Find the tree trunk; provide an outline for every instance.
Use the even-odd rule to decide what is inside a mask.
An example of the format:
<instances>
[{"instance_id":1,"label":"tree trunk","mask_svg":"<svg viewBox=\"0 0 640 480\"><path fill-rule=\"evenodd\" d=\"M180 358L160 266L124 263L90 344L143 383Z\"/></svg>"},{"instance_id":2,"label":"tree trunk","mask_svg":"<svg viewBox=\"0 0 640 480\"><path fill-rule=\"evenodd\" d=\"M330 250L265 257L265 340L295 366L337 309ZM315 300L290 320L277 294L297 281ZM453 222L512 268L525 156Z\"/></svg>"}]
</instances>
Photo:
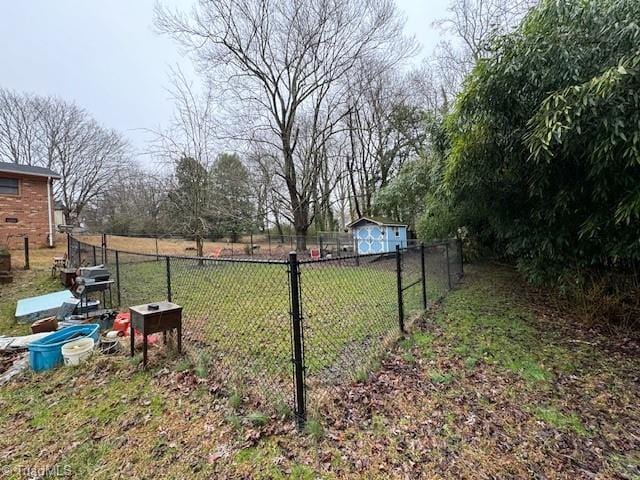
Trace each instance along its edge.
<instances>
[{"instance_id":1,"label":"tree trunk","mask_svg":"<svg viewBox=\"0 0 640 480\"><path fill-rule=\"evenodd\" d=\"M280 244L284 244L285 242L286 241L284 232L281 224L279 222L276 226L278 231L279 239Z\"/></svg>"},{"instance_id":2,"label":"tree trunk","mask_svg":"<svg viewBox=\"0 0 640 480\"><path fill-rule=\"evenodd\" d=\"M296 251L301 252L306 251L307 232L311 222L309 220L308 204L305 205L298 201L296 208L294 208L294 213L293 217L294 221L294 227L296 235Z\"/></svg>"},{"instance_id":3,"label":"tree trunk","mask_svg":"<svg viewBox=\"0 0 640 480\"><path fill-rule=\"evenodd\" d=\"M197 257L199 257L198 263L199 265L203 265L203 259L202 261L203 253L203 241L202 237L198 236L196 236L196 247Z\"/></svg>"},{"instance_id":4,"label":"tree trunk","mask_svg":"<svg viewBox=\"0 0 640 480\"><path fill-rule=\"evenodd\" d=\"M297 188L295 166L293 157L293 153L290 142L290 131L282 137L283 150L285 169L285 179L290 200L290 204L293 215L294 227L296 234L296 251L301 252L306 251L306 235L310 224L309 217L309 200L305 197L301 197Z\"/></svg>"},{"instance_id":5,"label":"tree trunk","mask_svg":"<svg viewBox=\"0 0 640 480\"><path fill-rule=\"evenodd\" d=\"M305 252L307 248L307 236L308 226L300 227L296 226L295 230L296 234L296 252Z\"/></svg>"}]
</instances>

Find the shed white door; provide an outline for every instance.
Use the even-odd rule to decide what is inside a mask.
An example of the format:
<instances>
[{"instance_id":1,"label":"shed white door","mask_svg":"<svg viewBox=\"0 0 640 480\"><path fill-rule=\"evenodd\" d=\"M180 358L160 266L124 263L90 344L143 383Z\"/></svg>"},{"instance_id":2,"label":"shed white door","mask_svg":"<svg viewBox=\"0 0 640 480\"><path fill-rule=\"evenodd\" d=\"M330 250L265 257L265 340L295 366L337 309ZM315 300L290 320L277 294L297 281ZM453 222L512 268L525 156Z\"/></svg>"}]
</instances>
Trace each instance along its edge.
<instances>
[{"instance_id":1,"label":"shed white door","mask_svg":"<svg viewBox=\"0 0 640 480\"><path fill-rule=\"evenodd\" d=\"M358 240L358 251L360 254L377 253L382 253L384 240L383 235L383 230L378 225L372 225L370 226L363 226L358 228L357 238Z\"/></svg>"}]
</instances>

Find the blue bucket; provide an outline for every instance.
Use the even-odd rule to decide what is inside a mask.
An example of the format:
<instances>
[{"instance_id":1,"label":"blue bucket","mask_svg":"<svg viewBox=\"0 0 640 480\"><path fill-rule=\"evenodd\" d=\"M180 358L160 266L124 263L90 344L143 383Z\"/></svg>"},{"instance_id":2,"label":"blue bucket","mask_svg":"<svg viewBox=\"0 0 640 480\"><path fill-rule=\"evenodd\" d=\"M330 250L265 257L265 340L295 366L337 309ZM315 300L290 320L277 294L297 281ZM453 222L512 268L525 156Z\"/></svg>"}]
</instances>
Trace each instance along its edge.
<instances>
[{"instance_id":1,"label":"blue bucket","mask_svg":"<svg viewBox=\"0 0 640 480\"><path fill-rule=\"evenodd\" d=\"M42 338L34 342L28 344L30 365L33 370L37 372L48 370L63 364L62 346L71 341L86 337L92 337L97 344L99 337L99 330L100 326L97 324L87 324L83 325L73 326L66 327Z\"/></svg>"}]
</instances>

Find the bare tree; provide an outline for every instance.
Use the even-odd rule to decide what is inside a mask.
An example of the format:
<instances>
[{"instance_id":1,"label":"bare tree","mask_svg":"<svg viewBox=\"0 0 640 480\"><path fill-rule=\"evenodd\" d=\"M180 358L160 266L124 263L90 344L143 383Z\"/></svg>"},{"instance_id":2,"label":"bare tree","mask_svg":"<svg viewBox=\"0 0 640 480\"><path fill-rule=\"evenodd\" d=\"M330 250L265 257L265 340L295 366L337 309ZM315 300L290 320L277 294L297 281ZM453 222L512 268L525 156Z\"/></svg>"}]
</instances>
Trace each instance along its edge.
<instances>
[{"instance_id":1,"label":"bare tree","mask_svg":"<svg viewBox=\"0 0 640 480\"><path fill-rule=\"evenodd\" d=\"M207 83L202 90L178 68L171 70L171 86L169 90L174 104L174 113L166 129L153 131L154 138L148 153L172 169L174 173L169 179L167 187L169 208L171 212L169 226L171 231L195 239L197 255L202 256L204 238L211 232L212 186L211 169L214 164L216 143L214 114L215 106L212 89Z\"/></svg>"},{"instance_id":2,"label":"bare tree","mask_svg":"<svg viewBox=\"0 0 640 480\"><path fill-rule=\"evenodd\" d=\"M411 155L418 155L425 140L422 111L415 103L414 93L409 87L408 77L386 67L383 62L378 63L370 61L361 66L359 73L353 82L348 114L345 119L349 140L347 167L354 211L357 216L373 214L373 198L377 191L388 183Z\"/></svg>"},{"instance_id":3,"label":"bare tree","mask_svg":"<svg viewBox=\"0 0 640 480\"><path fill-rule=\"evenodd\" d=\"M74 105L52 97L42 102L39 126L41 133L44 155L40 162L60 174L62 179L54 185L54 195L63 201L66 223L72 224L80 220L83 209L92 201L100 197L110 186L120 170L129 164L129 144L118 132L103 128L82 109Z\"/></svg>"},{"instance_id":4,"label":"bare tree","mask_svg":"<svg viewBox=\"0 0 640 480\"><path fill-rule=\"evenodd\" d=\"M452 34L455 38L460 40L463 46L463 50L476 61L488 53L491 41L496 36L508 32L520 21L526 12L537 4L539 0L452 0L448 9L449 16L435 23L444 31Z\"/></svg>"},{"instance_id":5,"label":"bare tree","mask_svg":"<svg viewBox=\"0 0 640 480\"><path fill-rule=\"evenodd\" d=\"M129 162L127 141L117 132L103 128L84 110L74 104L52 97L45 97L0 90L0 158L16 163L48 167L61 175L61 181L54 184L54 195L64 203L65 221L71 223L79 220L83 210L90 202L101 196L111 184L116 173Z\"/></svg>"},{"instance_id":6,"label":"bare tree","mask_svg":"<svg viewBox=\"0 0 640 480\"><path fill-rule=\"evenodd\" d=\"M300 161L296 162L296 155L300 145L302 110L318 112L317 103L323 104L332 87L349 74L358 60L383 49L389 55L404 55L413 48L412 41L403 41L402 29L403 25L391 0L354 0L347 2L340 0L201 0L189 16L157 6L156 25L160 31L171 35L194 53L203 72L210 78L224 82L231 97L240 107L249 108L256 123L251 125L252 130L268 132L259 139L276 149L281 161L275 173L284 180L292 222L298 236L297 248L301 250L306 248L305 235L312 221L313 190L304 179L298 177L308 175L300 171ZM309 157L298 156L305 162Z\"/></svg>"},{"instance_id":7,"label":"bare tree","mask_svg":"<svg viewBox=\"0 0 640 480\"><path fill-rule=\"evenodd\" d=\"M440 82L437 88L440 92L446 108L449 101L460 88L465 75L472 69L476 62L488 54L491 47L492 40L497 36L511 31L529 10L538 4L538 0L451 0L448 10L448 16L434 23L445 33L450 35L454 38L441 41L438 45L431 63L431 68L435 69Z\"/></svg>"},{"instance_id":8,"label":"bare tree","mask_svg":"<svg viewBox=\"0 0 640 480\"><path fill-rule=\"evenodd\" d=\"M174 104L173 114L166 128L152 131L154 138L147 153L173 167L184 157L192 158L199 162L207 169L211 167L215 159L215 149L217 140L215 134L216 122L214 116L215 105L213 92L209 85L205 84L204 89L200 89L184 73L181 69L176 67L171 70L171 86L168 91Z\"/></svg>"},{"instance_id":9,"label":"bare tree","mask_svg":"<svg viewBox=\"0 0 640 480\"><path fill-rule=\"evenodd\" d=\"M287 202L287 196L280 192L286 192L286 188L281 177L277 176L275 173L277 158L266 151L260 154L253 157L261 184L261 189L264 193L264 206L263 211L265 228L270 229L274 225L277 232L281 243L285 243L284 218Z\"/></svg>"},{"instance_id":10,"label":"bare tree","mask_svg":"<svg viewBox=\"0 0 640 480\"><path fill-rule=\"evenodd\" d=\"M40 105L43 101L38 97L25 95L20 93L0 88L0 159L14 163L32 165L39 163L41 154L40 149L38 122L40 115Z\"/></svg>"},{"instance_id":11,"label":"bare tree","mask_svg":"<svg viewBox=\"0 0 640 480\"><path fill-rule=\"evenodd\" d=\"M88 225L99 230L116 234L147 234L168 233L165 229L168 223L167 198L168 179L161 173L155 173L141 169L134 165L122 168L116 175L112 184L100 197L92 201L87 207L83 215Z\"/></svg>"}]
</instances>

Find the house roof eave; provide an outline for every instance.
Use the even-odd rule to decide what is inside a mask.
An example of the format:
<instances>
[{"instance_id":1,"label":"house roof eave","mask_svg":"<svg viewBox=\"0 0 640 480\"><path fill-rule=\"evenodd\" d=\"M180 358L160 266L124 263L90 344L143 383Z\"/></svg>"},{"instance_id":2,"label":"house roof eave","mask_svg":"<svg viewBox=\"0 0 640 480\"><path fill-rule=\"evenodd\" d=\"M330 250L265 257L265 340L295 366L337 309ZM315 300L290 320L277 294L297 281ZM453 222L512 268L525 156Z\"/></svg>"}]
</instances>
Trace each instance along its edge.
<instances>
[{"instance_id":1,"label":"house roof eave","mask_svg":"<svg viewBox=\"0 0 640 480\"><path fill-rule=\"evenodd\" d=\"M409 227L405 224L399 223L397 222L387 221L383 219L379 219L368 217L363 216L355 220L348 224L347 223L347 228L352 228L356 226L360 223L364 221L370 222L375 224L379 226L383 226Z\"/></svg>"},{"instance_id":2,"label":"house roof eave","mask_svg":"<svg viewBox=\"0 0 640 480\"><path fill-rule=\"evenodd\" d=\"M57 173L47 168L27 165L23 165L12 163L0 162L0 173L23 176L30 176L50 178L57 180L61 179L61 176Z\"/></svg>"}]
</instances>

